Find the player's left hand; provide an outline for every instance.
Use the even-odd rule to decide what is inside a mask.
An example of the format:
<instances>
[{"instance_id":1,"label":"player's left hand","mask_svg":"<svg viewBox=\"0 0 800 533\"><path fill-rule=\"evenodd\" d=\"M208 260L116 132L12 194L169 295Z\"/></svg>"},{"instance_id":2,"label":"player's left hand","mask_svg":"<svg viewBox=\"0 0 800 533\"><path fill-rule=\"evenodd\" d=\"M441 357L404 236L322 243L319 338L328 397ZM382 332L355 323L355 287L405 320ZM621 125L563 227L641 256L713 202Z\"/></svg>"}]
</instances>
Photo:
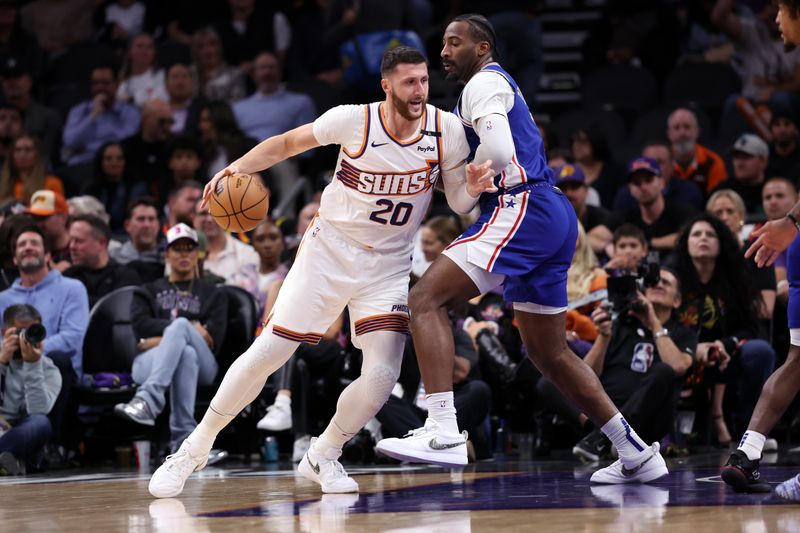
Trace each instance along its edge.
<instances>
[{"instance_id":1,"label":"player's left hand","mask_svg":"<svg viewBox=\"0 0 800 533\"><path fill-rule=\"evenodd\" d=\"M751 237L757 237L756 241L749 247L745 254L745 258L749 258L755 254L754 261L760 267L772 265L779 255L784 250L790 245L797 235L797 229L791 221L787 217L782 219L774 220L768 222L761 227L756 229L751 233Z\"/></svg>"},{"instance_id":2,"label":"player's left hand","mask_svg":"<svg viewBox=\"0 0 800 533\"><path fill-rule=\"evenodd\" d=\"M473 198L479 197L482 193L487 192L492 193L498 190L493 181L495 173L491 168L492 160L488 160L479 165L468 163L466 167L466 171L467 183L466 182L467 193Z\"/></svg>"}]
</instances>

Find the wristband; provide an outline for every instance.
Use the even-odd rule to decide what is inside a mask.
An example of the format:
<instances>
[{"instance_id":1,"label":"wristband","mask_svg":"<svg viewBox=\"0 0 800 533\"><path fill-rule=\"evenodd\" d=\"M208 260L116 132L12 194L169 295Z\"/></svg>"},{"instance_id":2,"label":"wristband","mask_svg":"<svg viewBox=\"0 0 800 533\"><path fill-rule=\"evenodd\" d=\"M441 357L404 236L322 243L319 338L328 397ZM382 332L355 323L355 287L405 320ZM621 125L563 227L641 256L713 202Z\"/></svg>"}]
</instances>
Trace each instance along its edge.
<instances>
[{"instance_id":1,"label":"wristband","mask_svg":"<svg viewBox=\"0 0 800 533\"><path fill-rule=\"evenodd\" d=\"M662 329L653 333L654 340L664 336L668 336L669 332L667 328L662 328Z\"/></svg>"}]
</instances>

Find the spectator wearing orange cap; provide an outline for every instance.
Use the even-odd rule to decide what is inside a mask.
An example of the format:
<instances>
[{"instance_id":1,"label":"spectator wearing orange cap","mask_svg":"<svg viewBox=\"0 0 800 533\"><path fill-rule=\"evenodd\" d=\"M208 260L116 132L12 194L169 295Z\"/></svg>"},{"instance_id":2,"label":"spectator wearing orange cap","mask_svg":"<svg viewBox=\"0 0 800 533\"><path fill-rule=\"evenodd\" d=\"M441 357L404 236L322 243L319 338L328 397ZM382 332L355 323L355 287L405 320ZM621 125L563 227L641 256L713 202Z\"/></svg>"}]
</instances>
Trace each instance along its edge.
<instances>
[{"instance_id":1,"label":"spectator wearing orange cap","mask_svg":"<svg viewBox=\"0 0 800 533\"><path fill-rule=\"evenodd\" d=\"M45 235L50 252L52 266L62 272L71 265L71 260L69 248L69 235L67 230L68 210L68 204L62 194L49 190L39 190L32 194L30 206L24 211L33 217Z\"/></svg>"}]
</instances>

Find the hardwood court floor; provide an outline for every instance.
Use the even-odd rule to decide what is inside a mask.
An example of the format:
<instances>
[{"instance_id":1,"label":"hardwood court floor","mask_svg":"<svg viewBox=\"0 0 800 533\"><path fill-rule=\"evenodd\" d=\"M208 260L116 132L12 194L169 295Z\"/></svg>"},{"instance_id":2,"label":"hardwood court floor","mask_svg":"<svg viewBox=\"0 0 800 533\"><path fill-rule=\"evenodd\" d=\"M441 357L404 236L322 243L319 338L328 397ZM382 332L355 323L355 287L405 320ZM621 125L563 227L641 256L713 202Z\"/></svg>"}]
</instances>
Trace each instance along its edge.
<instances>
[{"instance_id":1,"label":"hardwood court floor","mask_svg":"<svg viewBox=\"0 0 800 533\"><path fill-rule=\"evenodd\" d=\"M294 476L289 464L248 467L209 468L191 477L180 499L155 500L147 493L148 474L131 471L82 471L0 479L0 531L19 532L64 531L200 532L221 531L319 532L370 531L467 533L484 531L651 532L666 530L677 532L800 532L800 505L788 504L771 495L737 495L726 489L717 476L722 454L710 454L670 462L671 476L647 486L590 486L587 479L596 466L586 467L568 461L493 461L471 466L459 473L423 466L392 466L348 469L361 486L359 495L322 495L315 484ZM797 455L782 455L776 464L763 467L764 478L777 483L799 472Z\"/></svg>"}]
</instances>

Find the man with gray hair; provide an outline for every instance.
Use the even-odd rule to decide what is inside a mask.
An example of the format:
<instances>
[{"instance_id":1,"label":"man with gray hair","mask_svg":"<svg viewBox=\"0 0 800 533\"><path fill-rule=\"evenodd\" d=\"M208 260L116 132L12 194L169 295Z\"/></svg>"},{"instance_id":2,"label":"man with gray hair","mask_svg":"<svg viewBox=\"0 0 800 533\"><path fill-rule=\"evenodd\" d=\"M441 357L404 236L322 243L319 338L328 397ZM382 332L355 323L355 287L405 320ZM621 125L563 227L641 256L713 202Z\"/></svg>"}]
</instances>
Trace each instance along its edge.
<instances>
[{"instance_id":1,"label":"man with gray hair","mask_svg":"<svg viewBox=\"0 0 800 533\"><path fill-rule=\"evenodd\" d=\"M44 337L47 333L41 325L42 319L40 314L33 306L26 304L15 304L6 308L3 314L2 343L0 350L0 475L14 475L25 474L27 466L38 466L43 448L52 434L52 425L47 415L53 408L62 386L62 379L59 370L49 357L42 357Z\"/></svg>"},{"instance_id":2,"label":"man with gray hair","mask_svg":"<svg viewBox=\"0 0 800 533\"><path fill-rule=\"evenodd\" d=\"M727 171L721 156L697 142L700 134L700 129L695 113L686 108L677 108L669 115L667 125L667 136L671 144L675 161L675 176L685 180L693 181L698 185L706 197L721 183L727 179Z\"/></svg>"},{"instance_id":3,"label":"man with gray hair","mask_svg":"<svg viewBox=\"0 0 800 533\"><path fill-rule=\"evenodd\" d=\"M744 201L747 214L763 214L762 191L766 176L765 174L769 157L769 147L761 138L754 134L744 133L736 140L732 148L733 174L735 175L719 185L715 190L731 189L738 193Z\"/></svg>"}]
</instances>

